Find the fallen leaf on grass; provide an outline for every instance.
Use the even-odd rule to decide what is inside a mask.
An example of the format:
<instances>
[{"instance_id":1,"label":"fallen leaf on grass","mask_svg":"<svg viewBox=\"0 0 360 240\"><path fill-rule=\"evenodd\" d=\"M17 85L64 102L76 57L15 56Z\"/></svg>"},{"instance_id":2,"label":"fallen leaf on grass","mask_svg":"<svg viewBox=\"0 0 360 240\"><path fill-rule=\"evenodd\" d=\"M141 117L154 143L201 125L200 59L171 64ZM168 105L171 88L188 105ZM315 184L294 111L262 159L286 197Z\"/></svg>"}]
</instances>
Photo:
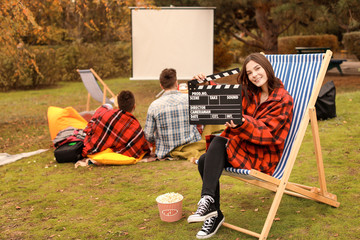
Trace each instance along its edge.
<instances>
[{"instance_id":1,"label":"fallen leaf on grass","mask_svg":"<svg viewBox=\"0 0 360 240\"><path fill-rule=\"evenodd\" d=\"M253 211L258 212L259 209L257 208Z\"/></svg>"},{"instance_id":2,"label":"fallen leaf on grass","mask_svg":"<svg viewBox=\"0 0 360 240\"><path fill-rule=\"evenodd\" d=\"M336 233L332 236L337 237L340 235L337 233Z\"/></svg>"},{"instance_id":3,"label":"fallen leaf on grass","mask_svg":"<svg viewBox=\"0 0 360 240\"><path fill-rule=\"evenodd\" d=\"M16 206L16 210L20 210L22 208L20 206Z\"/></svg>"},{"instance_id":4,"label":"fallen leaf on grass","mask_svg":"<svg viewBox=\"0 0 360 240\"><path fill-rule=\"evenodd\" d=\"M281 218L278 217L274 218L274 221L280 221L280 219Z\"/></svg>"},{"instance_id":5,"label":"fallen leaf on grass","mask_svg":"<svg viewBox=\"0 0 360 240\"><path fill-rule=\"evenodd\" d=\"M244 209L239 210L242 212L243 212L247 211Z\"/></svg>"},{"instance_id":6,"label":"fallen leaf on grass","mask_svg":"<svg viewBox=\"0 0 360 240\"><path fill-rule=\"evenodd\" d=\"M138 229L142 230L146 229L146 227L141 227Z\"/></svg>"}]
</instances>

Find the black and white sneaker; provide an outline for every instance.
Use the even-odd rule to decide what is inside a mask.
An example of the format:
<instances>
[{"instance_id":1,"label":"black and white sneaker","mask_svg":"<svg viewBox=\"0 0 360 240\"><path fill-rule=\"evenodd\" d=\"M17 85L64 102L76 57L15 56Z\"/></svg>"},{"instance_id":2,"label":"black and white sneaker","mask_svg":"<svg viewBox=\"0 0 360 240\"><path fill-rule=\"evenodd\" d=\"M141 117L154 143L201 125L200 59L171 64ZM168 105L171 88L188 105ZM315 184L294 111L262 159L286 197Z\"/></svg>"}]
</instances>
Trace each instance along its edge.
<instances>
[{"instance_id":1,"label":"black and white sneaker","mask_svg":"<svg viewBox=\"0 0 360 240\"><path fill-rule=\"evenodd\" d=\"M223 223L225 219L224 215L221 213L217 216L219 217L212 217L207 219L204 223L201 230L197 233L196 237L199 239L204 239L209 238L216 234L217 231Z\"/></svg>"},{"instance_id":2,"label":"black and white sneaker","mask_svg":"<svg viewBox=\"0 0 360 240\"><path fill-rule=\"evenodd\" d=\"M202 197L198 203L198 208L196 212L192 215L189 216L187 220L190 223L196 222L200 222L204 221L208 218L213 217L217 217L218 214L216 209L215 206L215 200L210 196L206 195Z\"/></svg>"}]
</instances>

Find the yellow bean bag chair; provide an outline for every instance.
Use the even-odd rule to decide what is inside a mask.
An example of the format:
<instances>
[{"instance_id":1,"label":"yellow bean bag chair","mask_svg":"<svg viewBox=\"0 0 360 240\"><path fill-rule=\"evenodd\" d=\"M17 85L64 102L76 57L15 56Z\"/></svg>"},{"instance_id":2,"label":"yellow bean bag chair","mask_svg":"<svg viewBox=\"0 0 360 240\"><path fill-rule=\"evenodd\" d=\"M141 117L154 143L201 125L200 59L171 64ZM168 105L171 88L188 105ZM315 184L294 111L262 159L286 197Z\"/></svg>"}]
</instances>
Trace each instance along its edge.
<instances>
[{"instance_id":1,"label":"yellow bean bag chair","mask_svg":"<svg viewBox=\"0 0 360 240\"><path fill-rule=\"evenodd\" d=\"M59 132L60 131L67 128L68 127L72 127L80 129L84 129L87 125L87 122L74 108L70 107L62 108L50 106L47 113L49 128L51 139L52 140L54 139Z\"/></svg>"},{"instance_id":2,"label":"yellow bean bag chair","mask_svg":"<svg viewBox=\"0 0 360 240\"><path fill-rule=\"evenodd\" d=\"M62 108L50 106L47 113L48 119L49 128L51 139L52 141L60 131L68 127L72 127L80 129L84 129L87 125L88 122L73 108L71 107ZM107 165L122 165L135 164L142 159L143 155L136 159L133 157L128 157L128 156L113 152L110 148L103 151L92 155L88 155L89 158L100 164Z\"/></svg>"}]
</instances>

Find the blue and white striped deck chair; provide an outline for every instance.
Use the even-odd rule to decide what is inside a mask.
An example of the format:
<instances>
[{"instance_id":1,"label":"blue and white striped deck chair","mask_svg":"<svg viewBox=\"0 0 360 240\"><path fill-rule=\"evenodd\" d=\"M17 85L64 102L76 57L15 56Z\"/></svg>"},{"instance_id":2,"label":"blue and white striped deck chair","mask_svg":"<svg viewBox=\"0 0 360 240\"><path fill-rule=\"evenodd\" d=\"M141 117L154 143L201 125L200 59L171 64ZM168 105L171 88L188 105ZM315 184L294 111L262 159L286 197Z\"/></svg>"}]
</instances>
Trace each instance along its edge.
<instances>
[{"instance_id":1,"label":"blue and white striped deck chair","mask_svg":"<svg viewBox=\"0 0 360 240\"><path fill-rule=\"evenodd\" d=\"M294 113L291 128L286 140L284 152L280 161L272 177L256 170L237 169L230 167L224 169L223 174L231 176L244 181L270 190L276 192L274 199L261 233L258 233L226 223L222 224L230 228L255 237L259 239L266 239L268 235L281 200L284 193L317 201L336 207L340 205L336 196L327 192L318 129L315 107L314 107L332 55L332 53L329 49L325 54L305 54L283 55L266 55L273 67L276 76L281 79L284 85L294 100ZM315 153L317 161L319 178L320 188L306 186L289 182L288 181L309 122L311 120L313 138L315 146Z\"/></svg>"},{"instance_id":2,"label":"blue and white striped deck chair","mask_svg":"<svg viewBox=\"0 0 360 240\"><path fill-rule=\"evenodd\" d=\"M81 77L82 81L88 92L86 111L90 111L90 97L103 104L108 103L114 106L114 102L115 96L114 94L105 83L96 73L92 68L89 69L81 70L77 70ZM107 91L111 94L112 98L112 99L107 98ZM100 87L97 81L97 80L102 84L103 88L103 91Z\"/></svg>"}]
</instances>

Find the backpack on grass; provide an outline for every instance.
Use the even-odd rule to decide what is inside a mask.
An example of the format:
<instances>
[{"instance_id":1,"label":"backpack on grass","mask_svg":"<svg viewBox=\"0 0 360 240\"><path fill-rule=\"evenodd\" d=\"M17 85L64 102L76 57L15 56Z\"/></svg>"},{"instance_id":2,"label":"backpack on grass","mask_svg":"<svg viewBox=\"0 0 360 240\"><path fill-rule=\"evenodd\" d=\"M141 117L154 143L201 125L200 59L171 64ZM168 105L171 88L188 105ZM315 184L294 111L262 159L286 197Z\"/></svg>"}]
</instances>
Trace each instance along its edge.
<instances>
[{"instance_id":1,"label":"backpack on grass","mask_svg":"<svg viewBox=\"0 0 360 240\"><path fill-rule=\"evenodd\" d=\"M82 141L76 141L74 142L68 142L62 145L55 149L54 154L55 158L58 163L77 162L77 161L82 159L82 150L84 146Z\"/></svg>"}]
</instances>

